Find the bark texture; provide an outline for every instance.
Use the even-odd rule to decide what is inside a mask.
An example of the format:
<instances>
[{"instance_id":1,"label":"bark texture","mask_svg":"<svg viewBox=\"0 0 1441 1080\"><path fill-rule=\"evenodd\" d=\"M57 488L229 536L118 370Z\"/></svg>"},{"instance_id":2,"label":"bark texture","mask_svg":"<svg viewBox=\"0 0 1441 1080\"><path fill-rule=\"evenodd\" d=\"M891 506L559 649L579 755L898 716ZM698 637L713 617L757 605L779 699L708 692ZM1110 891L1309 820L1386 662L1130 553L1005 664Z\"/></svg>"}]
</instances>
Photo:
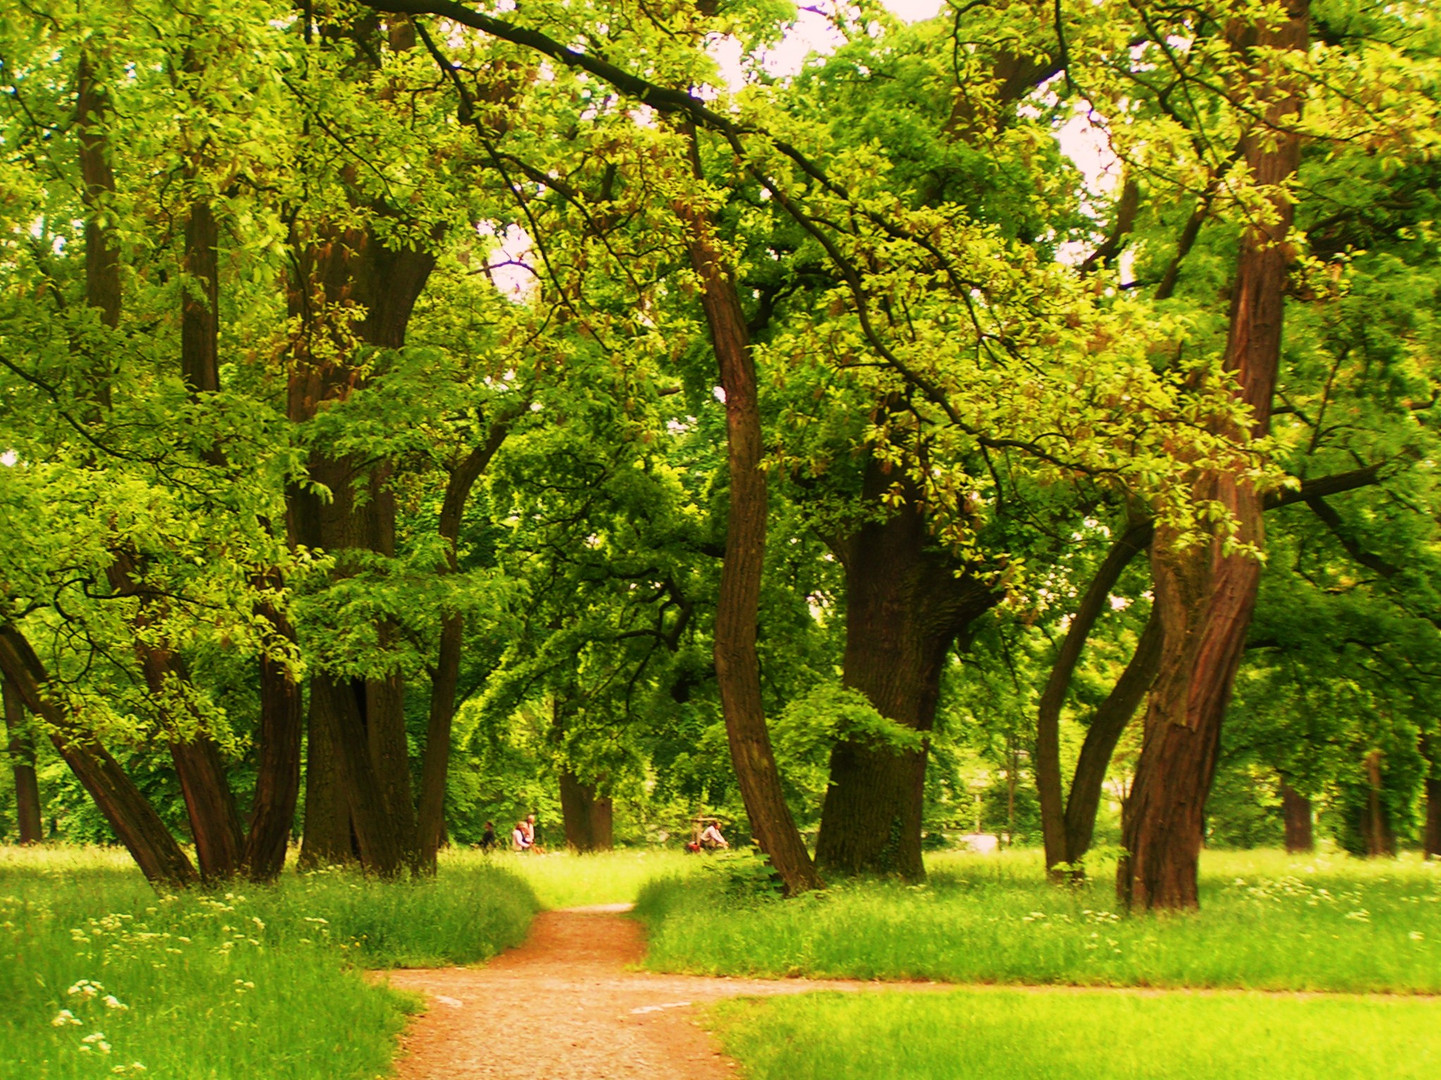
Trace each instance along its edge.
<instances>
[{"instance_id":1,"label":"bark texture","mask_svg":"<svg viewBox=\"0 0 1441 1080\"><path fill-rule=\"evenodd\" d=\"M744 313L732 274L714 243L714 224L695 207L683 202L676 207L687 225L688 257L702 284L701 296L725 396L729 488L727 529L714 632L714 654L717 680L733 765L754 836L780 878L787 896L823 887L784 798L764 715L756 647L757 623L767 528L768 502L766 477L761 468L763 447L755 368Z\"/></svg>"},{"instance_id":2,"label":"bark texture","mask_svg":"<svg viewBox=\"0 0 1441 1080\"><path fill-rule=\"evenodd\" d=\"M9 678L0 675L0 686L3 690L3 707L15 790L18 839L21 846L40 843L43 838L40 797L35 766L35 747L33 737L26 724L24 705L19 692Z\"/></svg>"},{"instance_id":3,"label":"bark texture","mask_svg":"<svg viewBox=\"0 0 1441 1080\"><path fill-rule=\"evenodd\" d=\"M1131 794L1123 814L1124 857L1118 866L1119 901L1134 909L1197 907L1197 863L1203 838L1204 806L1213 779L1222 723L1255 602L1261 566L1253 557L1228 551L1220 536L1181 549L1170 530L1158 530L1152 551L1155 602L1164 632L1161 665L1146 716L1143 748ZM1230 312L1225 367L1236 379L1238 397L1253 409L1253 436L1266 433L1279 361L1286 276L1291 254L1285 242L1294 213L1290 200L1279 194L1272 196L1273 219L1248 226L1241 239ZM1297 96L1257 53L1246 58L1257 93L1266 101L1267 124L1243 139L1243 157L1260 185L1284 185L1297 171L1301 139L1283 126L1301 107ZM1240 543L1263 547L1262 497L1246 482L1226 473L1199 471L1193 488L1197 500L1215 500L1235 518ZM1287 0L1283 22L1230 26L1226 34L1234 48L1246 51L1258 46L1282 50L1304 50L1308 40L1308 0Z\"/></svg>"},{"instance_id":4,"label":"bark texture","mask_svg":"<svg viewBox=\"0 0 1441 1080\"><path fill-rule=\"evenodd\" d=\"M846 640L843 681L846 686L862 692L881 715L924 734L933 729L944 663L958 634L1000 600L999 594L931 541L917 491L909 490L903 506L884 520L866 523L838 547L846 575ZM854 741L841 741L833 749L816 853L820 872L847 874L897 874L908 880L922 880L921 836L926 750L901 752ZM894 480L879 460L869 461L863 494L867 505L873 505Z\"/></svg>"},{"instance_id":5,"label":"bark texture","mask_svg":"<svg viewBox=\"0 0 1441 1080\"><path fill-rule=\"evenodd\" d=\"M304 718L301 688L286 663L264 654L259 662L260 714L257 773L243 863L253 881L271 881L278 877L284 864L300 791L301 753ZM272 626L283 640L294 642L294 631L286 618L268 604L258 605L256 614Z\"/></svg>"},{"instance_id":6,"label":"bark texture","mask_svg":"<svg viewBox=\"0 0 1441 1080\"><path fill-rule=\"evenodd\" d=\"M347 805L361 864L383 876L398 874L404 864L419 865L419 846L403 711L404 689L399 673L381 673L362 681L319 670L311 677L306 842L301 854L308 865L338 858L350 845L342 843L335 810L340 801ZM353 329L362 344L391 349L402 347L410 314L436 262L431 251L415 247L389 249L363 228L333 228L293 237L297 269L290 283L290 309L302 328L293 344L287 411L292 422L303 425L321 409L343 402L363 381L363 372L354 366L343 328L330 321L335 312L363 307L367 314ZM337 555L340 574L347 573L346 553L355 550L394 555L395 504L388 484L389 466L315 446L309 461L310 480L330 491L328 500L309 487L295 486L287 493L293 541ZM381 652L394 635L394 627L381 623L375 629ZM312 820L318 834L311 843ZM327 789L338 782L340 794Z\"/></svg>"},{"instance_id":7,"label":"bark texture","mask_svg":"<svg viewBox=\"0 0 1441 1080\"><path fill-rule=\"evenodd\" d=\"M613 805L610 796L598 794L596 784L583 782L570 770L562 770L559 778L566 844L578 854L613 850Z\"/></svg>"}]
</instances>

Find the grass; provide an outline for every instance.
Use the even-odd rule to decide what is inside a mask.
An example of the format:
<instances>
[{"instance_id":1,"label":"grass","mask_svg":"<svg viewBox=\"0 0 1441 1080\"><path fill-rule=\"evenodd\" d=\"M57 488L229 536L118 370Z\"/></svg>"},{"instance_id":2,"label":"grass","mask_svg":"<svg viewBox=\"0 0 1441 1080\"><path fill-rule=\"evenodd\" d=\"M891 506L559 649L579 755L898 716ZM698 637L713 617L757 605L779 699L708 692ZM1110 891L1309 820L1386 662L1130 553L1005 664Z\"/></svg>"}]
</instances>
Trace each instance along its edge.
<instances>
[{"instance_id":1,"label":"grass","mask_svg":"<svg viewBox=\"0 0 1441 1080\"><path fill-rule=\"evenodd\" d=\"M624 849L606 853L576 855L566 851L526 854L502 853L487 857L475 851L459 851L445 856L444 867L466 867L489 862L501 866L525 879L543 907L548 909L634 902L644 884L658 877L680 880L694 873L705 863L705 859L677 852Z\"/></svg>"},{"instance_id":2,"label":"grass","mask_svg":"<svg viewBox=\"0 0 1441 1080\"><path fill-rule=\"evenodd\" d=\"M50 1080L131 1074L192 1080L297 1080L388 1076L397 1034L414 1000L364 979L361 968L476 961L522 939L537 903L527 884L502 868L482 864L445 867L435 881L385 885L341 873L287 875L277 887L236 886L229 892L158 896L123 857L106 851L0 849L0 1075Z\"/></svg>"},{"instance_id":3,"label":"grass","mask_svg":"<svg viewBox=\"0 0 1441 1080\"><path fill-rule=\"evenodd\" d=\"M1069 891L1044 884L1035 855L949 856L932 861L930 883L917 887L875 882L831 888L824 893L784 903L756 897L717 874L654 882L642 892L637 911L650 927L649 966L662 970L774 976L798 975L975 982L1441 993L1441 865L1412 859L1370 864L1338 856L1295 859L1276 853L1205 854L1201 912L1134 918L1117 912L1109 876Z\"/></svg>"},{"instance_id":4,"label":"grass","mask_svg":"<svg viewBox=\"0 0 1441 1080\"><path fill-rule=\"evenodd\" d=\"M1218 1077L1265 1077L1269 1080L1418 1080L1441 1075L1441 1005L1427 1000L1338 998L1301 1000L1248 994L1219 996L1077 993L971 989L939 994L904 993L833 994L728 1002L711 1014L727 1052L741 1060L747 1080L838 1080L904 1077L908 1080L954 1080L982 1076L992 1080L1028 1080L1063 1076L1073 1080L1114 1080L1144 1076L1150 1080L1213 1080Z\"/></svg>"}]
</instances>

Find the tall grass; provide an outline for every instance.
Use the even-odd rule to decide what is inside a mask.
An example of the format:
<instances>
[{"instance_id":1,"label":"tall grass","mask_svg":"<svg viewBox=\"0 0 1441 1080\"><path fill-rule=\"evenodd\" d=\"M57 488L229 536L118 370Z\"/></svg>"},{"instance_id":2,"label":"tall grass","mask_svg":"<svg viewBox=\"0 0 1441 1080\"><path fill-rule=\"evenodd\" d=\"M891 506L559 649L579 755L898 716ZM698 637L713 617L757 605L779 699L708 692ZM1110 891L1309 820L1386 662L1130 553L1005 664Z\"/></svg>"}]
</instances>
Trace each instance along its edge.
<instances>
[{"instance_id":1,"label":"tall grass","mask_svg":"<svg viewBox=\"0 0 1441 1080\"><path fill-rule=\"evenodd\" d=\"M525 882L499 868L483 865L446 867L436 880L385 885L343 873L288 875L276 887L237 886L226 892L157 896L130 866L112 856L64 849L24 853L0 849L0 1076L51 1080L131 1074L191 1080L303 1080L386 1076L409 999L363 979L362 967L476 961L522 939L537 902Z\"/></svg>"},{"instance_id":2,"label":"tall grass","mask_svg":"<svg viewBox=\"0 0 1441 1080\"><path fill-rule=\"evenodd\" d=\"M1035 856L946 857L933 862L929 884L915 887L879 882L835 886L822 893L784 902L756 898L717 875L656 882L643 890L637 910L650 929L649 965L658 969L721 973L963 981L1441 993L1441 865L1411 859L1377 864L1337 857L1293 859L1274 853L1208 853L1203 862L1202 911L1188 914L1129 916L1117 910L1109 876L1075 889L1045 885Z\"/></svg>"},{"instance_id":3,"label":"tall grass","mask_svg":"<svg viewBox=\"0 0 1441 1080\"><path fill-rule=\"evenodd\" d=\"M899 1076L911 1080L1050 1080L1112 1080L1141 1077L1151 1080L1213 1080L1224 1077L1302 1080L1420 1080L1441 1074L1441 1004L1417 1000L1337 998L1303 1000L1252 995L1231 996L1035 993L1027 991L970 989L948 993L820 994L724 1004L713 1016L727 1052L739 1059L749 1080L871 1080Z\"/></svg>"}]
</instances>

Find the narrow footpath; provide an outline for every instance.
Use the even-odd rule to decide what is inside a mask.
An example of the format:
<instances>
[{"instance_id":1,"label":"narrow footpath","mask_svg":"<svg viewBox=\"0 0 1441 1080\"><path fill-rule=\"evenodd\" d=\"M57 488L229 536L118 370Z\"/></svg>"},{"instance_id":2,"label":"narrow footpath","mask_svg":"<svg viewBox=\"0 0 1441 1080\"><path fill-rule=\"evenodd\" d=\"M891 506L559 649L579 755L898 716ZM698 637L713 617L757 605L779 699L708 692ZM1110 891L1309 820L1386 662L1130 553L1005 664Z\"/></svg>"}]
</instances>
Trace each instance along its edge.
<instances>
[{"instance_id":1,"label":"narrow footpath","mask_svg":"<svg viewBox=\"0 0 1441 1080\"><path fill-rule=\"evenodd\" d=\"M696 1020L695 1007L730 997L801 993L816 990L883 989L897 984L797 979L765 980L660 974L626 969L643 958L645 942L638 922L622 916L629 904L542 912L535 918L528 941L478 967L393 970L387 976L392 986L427 994L429 1010L410 1025L403 1038L399 1080L700 1080L734 1077L734 1065Z\"/></svg>"}]
</instances>

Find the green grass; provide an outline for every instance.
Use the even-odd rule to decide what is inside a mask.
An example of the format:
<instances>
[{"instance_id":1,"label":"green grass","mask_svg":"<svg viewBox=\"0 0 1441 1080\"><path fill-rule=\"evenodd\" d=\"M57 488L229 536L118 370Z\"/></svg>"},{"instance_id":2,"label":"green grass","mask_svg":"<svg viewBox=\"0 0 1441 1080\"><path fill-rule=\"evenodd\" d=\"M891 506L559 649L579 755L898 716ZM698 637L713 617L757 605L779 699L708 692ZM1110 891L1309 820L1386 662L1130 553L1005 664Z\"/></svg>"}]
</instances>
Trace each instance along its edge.
<instances>
[{"instance_id":1,"label":"green grass","mask_svg":"<svg viewBox=\"0 0 1441 1080\"><path fill-rule=\"evenodd\" d=\"M720 874L651 883L642 893L637 911L650 927L650 967L690 972L995 982L1441 993L1441 865L1413 859L1369 864L1339 856L1291 860L1277 853L1207 853L1203 862L1202 911L1190 914L1131 917L1117 912L1109 874L1082 888L1066 890L1043 884L1036 856L943 857L932 862L931 881L922 888L875 882L837 887L794 901L761 900L730 887Z\"/></svg>"},{"instance_id":2,"label":"green grass","mask_svg":"<svg viewBox=\"0 0 1441 1080\"><path fill-rule=\"evenodd\" d=\"M435 881L386 885L344 874L287 875L277 887L236 886L227 892L158 896L125 859L109 852L0 850L0 1076L44 1080L121 1075L188 1080L360 1080L389 1075L397 1034L414 1000L366 981L361 968L476 961L522 939L537 904L527 884L500 868L486 865L446 866Z\"/></svg>"},{"instance_id":3,"label":"green grass","mask_svg":"<svg viewBox=\"0 0 1441 1080\"><path fill-rule=\"evenodd\" d=\"M1441 1076L1441 1003L1401 999L1289 999L1250 994L1228 995L1039 992L974 989L937 994L906 993L824 994L724 1003L712 1016L727 1052L740 1060L747 1080L878 1080L897 1076L912 1080L1026 1080L1066 1076L1070 1080L1208 1080L1261 1077L1271 1080L1416 1080Z\"/></svg>"},{"instance_id":4,"label":"green grass","mask_svg":"<svg viewBox=\"0 0 1441 1080\"><path fill-rule=\"evenodd\" d=\"M576 855L564 850L539 854L503 852L487 856L475 851L460 851L444 856L443 867L464 867L489 864L500 866L519 875L529 883L543 907L548 909L634 902L644 883L659 877L678 879L689 876L708 862L707 858L674 852L625 849L606 853Z\"/></svg>"}]
</instances>

